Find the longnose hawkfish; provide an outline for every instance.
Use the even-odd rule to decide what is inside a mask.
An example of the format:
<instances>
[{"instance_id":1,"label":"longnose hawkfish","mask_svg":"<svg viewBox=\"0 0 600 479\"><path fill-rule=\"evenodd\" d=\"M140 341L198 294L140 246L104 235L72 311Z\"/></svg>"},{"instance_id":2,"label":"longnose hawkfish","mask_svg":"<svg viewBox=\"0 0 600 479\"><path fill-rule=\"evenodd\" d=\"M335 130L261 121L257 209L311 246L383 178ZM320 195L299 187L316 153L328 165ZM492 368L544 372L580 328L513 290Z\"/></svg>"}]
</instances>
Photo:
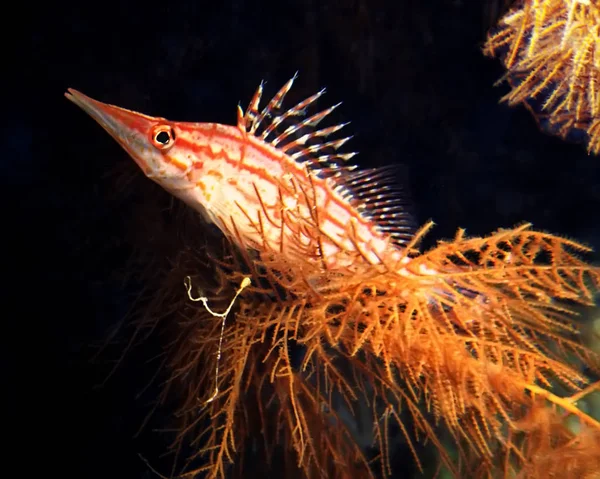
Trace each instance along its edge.
<instances>
[{"instance_id":1,"label":"longnose hawkfish","mask_svg":"<svg viewBox=\"0 0 600 479\"><path fill-rule=\"evenodd\" d=\"M245 112L238 105L236 126L213 123L178 122L146 115L95 100L71 88L65 96L79 106L101 125L130 155L148 177L201 213L205 218L214 223L240 248L271 251L289 260L300 257L319 261L328 269L347 267L357 262L380 264L394 261L401 266L408 259L401 249L413 236L412 221L394 187L389 169L369 169L357 171L345 162L356 153L341 153L340 149L351 137L329 140L328 136L340 131L347 123L319 128L319 123L334 111L338 104L308 116L305 110L324 94L324 89L286 110L281 109L283 100L292 87L295 75L275 95L262 110L258 108L264 90L262 82Z\"/></svg>"},{"instance_id":2,"label":"longnose hawkfish","mask_svg":"<svg viewBox=\"0 0 600 479\"><path fill-rule=\"evenodd\" d=\"M596 357L570 338L576 331L569 303L593 304L593 288L600 284L600 270L581 261L575 253L588 250L574 242L522 227L497 232L486 238L466 238L462 229L452 242L442 242L424 254L414 254L414 246L427 227L415 232L402 200L396 194L388 169L356 170L346 163L354 154L339 152L349 138L329 139L346 125L318 126L338 105L310 115L305 112L324 93L324 89L284 111L282 104L294 81L293 77L261 110L262 83L245 111L238 107L237 126L169 121L102 103L71 89L65 95L95 119L128 152L147 176L216 224L237 248L258 253L262 266L272 259L283 274L309 271L297 284L326 285L319 297L294 297L279 304L247 302L227 336L230 346L220 379L219 366L226 317L232 305L223 313L213 313L205 297L193 298L187 282L189 299L202 302L209 313L222 318L215 373L215 390L205 404L215 401L204 413L213 424L201 454L209 455L211 477L224 476L224 462L236 445L234 434L242 405L240 383L254 388L271 403L280 402L283 413L277 415L276 437L284 427L307 477L331 471L320 462L330 460L342 471L334 477L360 477L346 469L345 460L354 465L356 457L339 448L341 433L333 427L336 421L313 422L315 411L333 410L331 399L335 390L350 404L362 388L377 417L380 402L396 417L403 432L407 430L395 410L397 404L408 404L417 435L441 444L416 403L423 403L439 423L444 422L456 442L465 439L474 454L459 446L460 459L477 458L476 470L488 477L493 448L513 472L513 463L529 465L530 442L521 440L521 434L547 434L548 414L538 414L541 398L586 422L596 435L600 423L577 409L574 402L593 387L566 359L571 354L596 368ZM554 428L565 418L556 418L548 445L542 455L535 446L533 456L547 457L561 451L567 458L580 457L581 443L587 448L581 460L596 470L597 447ZM319 371L314 387L292 369L287 339L301 337L307 350L302 367ZM322 345L323 337L351 362L355 383L348 383ZM213 352L213 337L200 345L193 341L193 356L178 353L174 361L187 363L176 371L190 371L187 361ZM269 381L252 382L256 369L246 366L261 361L275 392L262 395ZM384 456L388 419L376 427L385 475L389 473L389 462ZM559 398L546 389L555 380L574 392L571 398ZM212 329L198 321L199 338ZM271 345L265 343L266 332L274 330ZM245 277L233 301L250 282ZM194 396L205 384L187 388ZM257 407L261 415L271 410L266 405ZM226 380L236 383L219 392ZM366 353L364 361L355 354L362 349ZM571 443L578 451L563 450Z\"/></svg>"}]
</instances>

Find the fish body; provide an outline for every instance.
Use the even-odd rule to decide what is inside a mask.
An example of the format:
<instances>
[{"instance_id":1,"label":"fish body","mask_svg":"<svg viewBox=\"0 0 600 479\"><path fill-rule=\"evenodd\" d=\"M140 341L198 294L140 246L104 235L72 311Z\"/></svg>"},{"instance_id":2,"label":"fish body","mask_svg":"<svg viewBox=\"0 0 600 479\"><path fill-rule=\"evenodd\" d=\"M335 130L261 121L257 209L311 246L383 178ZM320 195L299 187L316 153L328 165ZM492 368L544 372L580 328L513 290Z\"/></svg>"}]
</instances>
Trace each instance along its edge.
<instances>
[{"instance_id":1,"label":"fish body","mask_svg":"<svg viewBox=\"0 0 600 479\"><path fill-rule=\"evenodd\" d=\"M376 264L402 258L401 241L411 236L410 220L392 191L385 171L372 169L360 172L343 163L355 153L342 154L337 151L349 138L316 142L341 129L344 123L319 130L317 126L337 105L303 119L280 131L286 120L303 117L307 107L323 94L323 90L281 114L277 113L286 94L293 84L294 76L275 96L262 111L258 108L264 86L260 85L245 114L238 106L238 123L234 126L212 123L177 122L150 116L94 100L71 88L65 96L87 112L124 148L148 177L201 213L208 220L216 224L238 247L282 255L289 259L300 257L319 262L329 269L348 267L358 261Z\"/></svg>"}]
</instances>

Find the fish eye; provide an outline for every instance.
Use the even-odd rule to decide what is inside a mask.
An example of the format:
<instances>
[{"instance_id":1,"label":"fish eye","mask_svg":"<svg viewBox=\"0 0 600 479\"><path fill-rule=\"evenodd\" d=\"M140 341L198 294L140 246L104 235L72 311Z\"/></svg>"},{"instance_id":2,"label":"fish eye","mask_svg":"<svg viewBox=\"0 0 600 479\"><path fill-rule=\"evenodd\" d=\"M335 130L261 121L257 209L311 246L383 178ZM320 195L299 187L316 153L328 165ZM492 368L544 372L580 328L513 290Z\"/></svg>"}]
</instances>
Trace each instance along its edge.
<instances>
[{"instance_id":1,"label":"fish eye","mask_svg":"<svg viewBox=\"0 0 600 479\"><path fill-rule=\"evenodd\" d=\"M154 127L151 133L151 140L153 145L157 148L164 151L172 147L175 141L175 133L172 127L165 125L161 125Z\"/></svg>"}]
</instances>

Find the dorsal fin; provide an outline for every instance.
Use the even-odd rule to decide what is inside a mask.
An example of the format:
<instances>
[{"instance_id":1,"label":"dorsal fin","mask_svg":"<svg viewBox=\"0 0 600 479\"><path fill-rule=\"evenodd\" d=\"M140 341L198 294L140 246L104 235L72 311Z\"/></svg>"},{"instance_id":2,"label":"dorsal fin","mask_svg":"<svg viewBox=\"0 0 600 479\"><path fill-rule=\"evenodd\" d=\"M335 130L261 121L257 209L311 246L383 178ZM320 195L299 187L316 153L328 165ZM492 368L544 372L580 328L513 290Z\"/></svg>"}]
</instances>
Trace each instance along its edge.
<instances>
[{"instance_id":1,"label":"dorsal fin","mask_svg":"<svg viewBox=\"0 0 600 479\"><path fill-rule=\"evenodd\" d=\"M393 165L383 167L339 173L338 188L343 189L347 199L366 216L370 218L378 224L379 230L389 234L396 245L403 246L412 239L417 229L417 225L411 212L411 203L408 192L398 184L398 174L400 167Z\"/></svg>"},{"instance_id":2,"label":"dorsal fin","mask_svg":"<svg viewBox=\"0 0 600 479\"><path fill-rule=\"evenodd\" d=\"M275 95L263 109L259 110L260 102L265 84L261 82L245 112L238 106L238 128L259 138L284 152L297 161L306 165L312 170L318 170L335 165L341 167L348 160L355 156L357 152L342 153L338 151L351 137L342 138L329 141L324 141L328 136L337 132L349 124L343 123L319 129L318 124L335 110L341 103L332 106L310 116L306 117L306 110L325 93L325 88L286 110L282 110L282 103L297 77L297 72Z\"/></svg>"},{"instance_id":3,"label":"dorsal fin","mask_svg":"<svg viewBox=\"0 0 600 479\"><path fill-rule=\"evenodd\" d=\"M356 165L347 164L348 160L355 156L357 152L341 153L339 150L352 136L327 141L327 137L345 127L349 123L342 123L319 129L320 122L338 107L339 103L317 113L307 116L306 110L325 93L325 88L286 110L281 107L297 76L297 72L274 96L262 110L259 109L264 85L261 81L245 113L238 105L238 128L261 139L284 152L293 159L305 165L320 177L332 179L335 190L340 194L365 217L373 220L377 225L379 230L389 235L395 244L402 246L411 240L416 230L416 225L409 211L409 202L406 193L398 185L398 180L394 174L399 169L394 166L356 170Z\"/></svg>"}]
</instances>

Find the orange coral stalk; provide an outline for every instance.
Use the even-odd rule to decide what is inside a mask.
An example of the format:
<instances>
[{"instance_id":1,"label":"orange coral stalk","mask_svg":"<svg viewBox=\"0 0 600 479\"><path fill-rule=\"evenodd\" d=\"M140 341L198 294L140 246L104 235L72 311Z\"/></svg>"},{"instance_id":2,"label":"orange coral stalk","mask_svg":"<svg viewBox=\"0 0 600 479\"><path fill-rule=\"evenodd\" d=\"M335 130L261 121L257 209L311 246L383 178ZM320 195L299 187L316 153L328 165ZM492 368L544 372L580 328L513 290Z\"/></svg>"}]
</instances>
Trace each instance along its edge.
<instances>
[{"instance_id":1,"label":"orange coral stalk","mask_svg":"<svg viewBox=\"0 0 600 479\"><path fill-rule=\"evenodd\" d=\"M497 31L488 37L484 50L485 55L494 56L499 53L507 70L507 78L513 90L502 99L513 105L524 103L537 117L550 122L550 130L563 137L577 129L587 134L589 152L596 154L600 153L600 133L597 124L600 119L600 3L596 0L528 0L518 3L500 22ZM540 107L535 106L535 99L541 99Z\"/></svg>"}]
</instances>

